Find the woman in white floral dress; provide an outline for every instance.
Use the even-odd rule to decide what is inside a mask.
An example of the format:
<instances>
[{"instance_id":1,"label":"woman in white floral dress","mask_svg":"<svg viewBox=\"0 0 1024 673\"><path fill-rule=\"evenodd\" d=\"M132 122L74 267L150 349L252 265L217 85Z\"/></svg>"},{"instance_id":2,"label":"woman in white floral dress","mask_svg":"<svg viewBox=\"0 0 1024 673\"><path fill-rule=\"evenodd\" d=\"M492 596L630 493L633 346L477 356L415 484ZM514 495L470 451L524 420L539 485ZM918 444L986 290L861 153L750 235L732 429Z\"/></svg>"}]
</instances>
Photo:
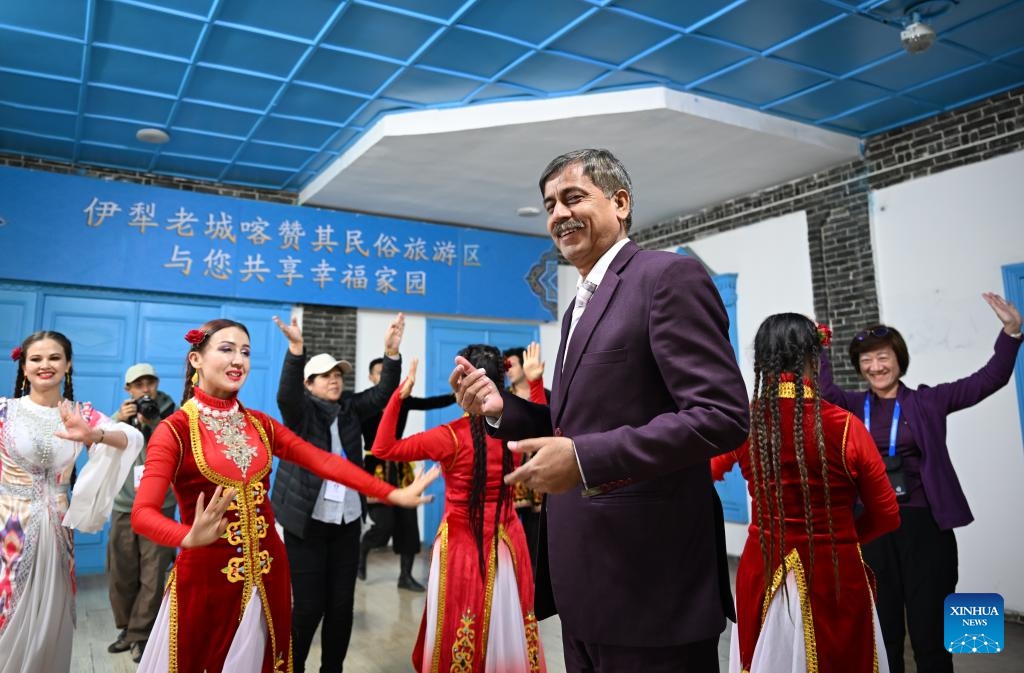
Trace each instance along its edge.
<instances>
[{"instance_id":1,"label":"woman in white floral dress","mask_svg":"<svg viewBox=\"0 0 1024 673\"><path fill-rule=\"evenodd\" d=\"M111 420L88 405L72 402L72 343L60 332L42 331L32 334L10 353L19 366L13 398L0 397L0 673L67 673L70 669L74 614L74 569L72 528L88 532L100 530L111 512L113 498L142 446L142 435L131 426ZM89 461L79 476L69 506L69 482L76 458L85 445L89 447Z\"/></svg>"}]
</instances>

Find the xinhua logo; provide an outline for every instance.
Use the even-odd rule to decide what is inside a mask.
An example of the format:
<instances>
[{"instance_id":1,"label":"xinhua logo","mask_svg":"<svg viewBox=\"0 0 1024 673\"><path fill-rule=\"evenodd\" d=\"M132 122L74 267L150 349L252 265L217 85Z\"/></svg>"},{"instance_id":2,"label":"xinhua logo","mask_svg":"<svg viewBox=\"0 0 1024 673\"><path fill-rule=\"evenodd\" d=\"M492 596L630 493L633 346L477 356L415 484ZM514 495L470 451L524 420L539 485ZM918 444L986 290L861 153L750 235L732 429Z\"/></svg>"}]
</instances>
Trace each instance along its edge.
<instances>
[{"instance_id":1,"label":"xinhua logo","mask_svg":"<svg viewBox=\"0 0 1024 673\"><path fill-rule=\"evenodd\" d=\"M1003 616L1004 602L1001 595L993 593L954 593L947 596L944 603L944 634L946 650L954 654L984 654L1001 652L1004 646L1004 625Z\"/></svg>"}]
</instances>

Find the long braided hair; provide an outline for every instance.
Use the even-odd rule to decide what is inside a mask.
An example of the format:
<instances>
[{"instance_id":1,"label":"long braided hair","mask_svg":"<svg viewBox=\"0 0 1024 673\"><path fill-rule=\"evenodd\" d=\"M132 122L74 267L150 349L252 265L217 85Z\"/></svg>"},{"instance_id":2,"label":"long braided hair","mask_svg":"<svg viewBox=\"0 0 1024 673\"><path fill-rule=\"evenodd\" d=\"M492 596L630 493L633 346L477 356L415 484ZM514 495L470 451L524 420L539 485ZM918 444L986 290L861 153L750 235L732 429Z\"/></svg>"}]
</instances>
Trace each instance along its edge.
<instances>
[{"instance_id":1,"label":"long braided hair","mask_svg":"<svg viewBox=\"0 0 1024 673\"><path fill-rule=\"evenodd\" d=\"M29 347L36 342L49 339L58 343L64 352L66 360L69 364L64 378L63 397L70 401L74 400L71 363L73 355L72 345L69 339L63 334L57 331L41 330L29 335L23 341L20 347L20 357L17 363L17 368L14 392L14 397L20 397L29 394L31 386L24 373L24 368Z\"/></svg>"},{"instance_id":2,"label":"long braided hair","mask_svg":"<svg viewBox=\"0 0 1024 673\"><path fill-rule=\"evenodd\" d=\"M809 547L809 581L813 581L815 558L813 519L808 467L808 450L816 451L820 462L837 598L839 590L838 556L835 541L827 462L819 396L813 393L812 401L814 436L811 440L805 437L805 373L814 392L818 390L818 366L821 343L816 325L804 316L792 313L770 315L760 326L755 338L755 380L752 407L753 430L750 439L750 460L752 476L754 509L759 531L759 540L765 571L765 591L771 590L773 559L785 563L786 522L783 501L783 481L781 457L784 431L780 411L780 387L791 379L795 390L793 425L791 429L804 512L804 525Z\"/></svg>"},{"instance_id":3,"label":"long braided hair","mask_svg":"<svg viewBox=\"0 0 1024 673\"><path fill-rule=\"evenodd\" d=\"M196 372L187 355L193 351L204 352L211 342L210 338L212 334L226 328L233 327L240 328L248 337L249 333L244 324L228 319L221 318L208 321L197 330L203 333L202 339L192 344L185 357L185 381L181 406L192 398L194 385L193 378Z\"/></svg>"},{"instance_id":4,"label":"long braided hair","mask_svg":"<svg viewBox=\"0 0 1024 673\"><path fill-rule=\"evenodd\" d=\"M484 543L484 520L488 459L486 441L487 437L483 416L471 415L469 419L471 433L473 441L473 470L469 503L469 518L470 528L476 541L478 552L478 559L481 575L485 582L487 576ZM468 360L474 367L485 370L487 375L499 390L503 389L504 370L502 353L496 348L485 344L472 344L461 350L458 354ZM499 525L504 510L512 506L511 490L501 482L494 517L494 538L487 551L497 551ZM513 458L505 442L502 442L502 478L513 470Z\"/></svg>"}]
</instances>

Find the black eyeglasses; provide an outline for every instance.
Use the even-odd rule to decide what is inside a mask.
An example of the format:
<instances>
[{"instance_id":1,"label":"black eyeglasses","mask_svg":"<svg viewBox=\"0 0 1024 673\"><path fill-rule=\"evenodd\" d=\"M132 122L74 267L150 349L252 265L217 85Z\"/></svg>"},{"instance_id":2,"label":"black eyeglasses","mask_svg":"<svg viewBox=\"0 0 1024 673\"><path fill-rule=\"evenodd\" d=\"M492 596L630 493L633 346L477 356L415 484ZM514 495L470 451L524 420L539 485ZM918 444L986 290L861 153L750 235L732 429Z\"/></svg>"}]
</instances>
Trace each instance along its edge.
<instances>
[{"instance_id":1,"label":"black eyeglasses","mask_svg":"<svg viewBox=\"0 0 1024 673\"><path fill-rule=\"evenodd\" d=\"M888 335L890 332L889 328L884 326L880 326L857 333L854 338L858 341L862 341L869 337L882 338Z\"/></svg>"}]
</instances>

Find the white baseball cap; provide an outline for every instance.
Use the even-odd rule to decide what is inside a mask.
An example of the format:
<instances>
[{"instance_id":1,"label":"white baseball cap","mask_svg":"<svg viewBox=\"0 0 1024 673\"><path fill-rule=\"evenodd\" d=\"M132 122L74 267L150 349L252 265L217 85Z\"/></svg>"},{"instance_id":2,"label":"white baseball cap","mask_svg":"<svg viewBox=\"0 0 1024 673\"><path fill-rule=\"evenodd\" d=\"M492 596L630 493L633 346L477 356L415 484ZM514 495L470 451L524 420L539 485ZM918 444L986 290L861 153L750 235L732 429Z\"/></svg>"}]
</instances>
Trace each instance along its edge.
<instances>
[{"instance_id":1,"label":"white baseball cap","mask_svg":"<svg viewBox=\"0 0 1024 673\"><path fill-rule=\"evenodd\" d=\"M159 379L153 366L148 363L137 363L128 368L125 375L125 383L127 386L140 378L148 376Z\"/></svg>"},{"instance_id":2,"label":"white baseball cap","mask_svg":"<svg viewBox=\"0 0 1024 673\"><path fill-rule=\"evenodd\" d=\"M344 376L351 373L355 370L353 366L350 362L344 360L336 360L330 354L322 353L312 357L305 365L304 370L304 379L307 380L313 376L326 373L338 367Z\"/></svg>"}]
</instances>

